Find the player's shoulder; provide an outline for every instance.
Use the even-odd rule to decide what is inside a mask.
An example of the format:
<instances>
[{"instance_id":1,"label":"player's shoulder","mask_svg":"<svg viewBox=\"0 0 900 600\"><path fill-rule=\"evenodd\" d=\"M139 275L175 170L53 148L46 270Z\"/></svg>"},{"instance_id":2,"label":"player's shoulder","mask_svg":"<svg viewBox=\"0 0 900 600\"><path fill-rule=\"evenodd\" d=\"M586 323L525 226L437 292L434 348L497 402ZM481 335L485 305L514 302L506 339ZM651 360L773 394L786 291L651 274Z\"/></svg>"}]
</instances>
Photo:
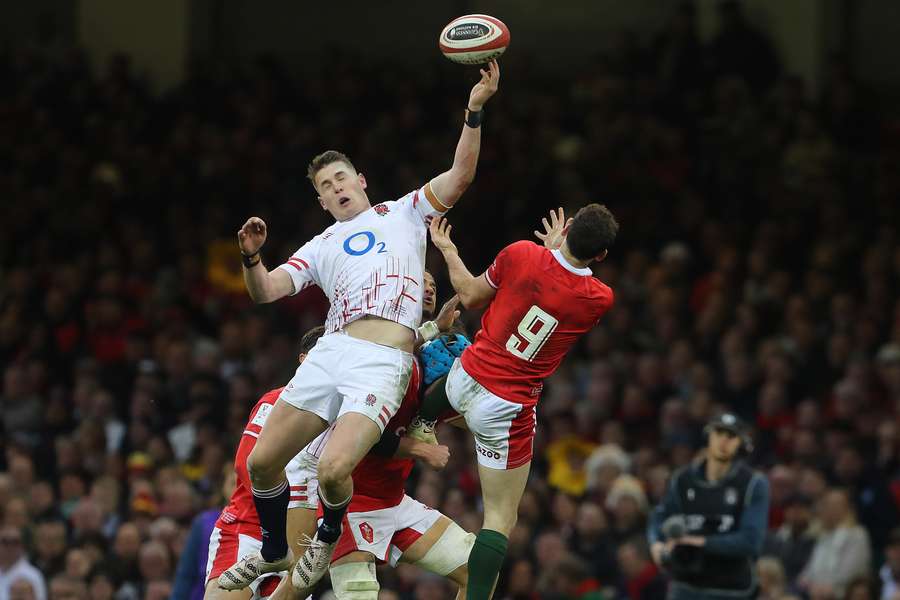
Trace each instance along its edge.
<instances>
[{"instance_id":1,"label":"player's shoulder","mask_svg":"<svg viewBox=\"0 0 900 600\"><path fill-rule=\"evenodd\" d=\"M689 482L693 480L695 470L697 467L695 463L690 463L683 466L674 471L671 477L671 484L676 487L683 482Z\"/></svg>"},{"instance_id":2,"label":"player's shoulder","mask_svg":"<svg viewBox=\"0 0 900 600\"><path fill-rule=\"evenodd\" d=\"M529 240L520 240L507 245L501 252L509 256L526 257L539 257L550 252L543 246L535 243Z\"/></svg>"},{"instance_id":3,"label":"player's shoulder","mask_svg":"<svg viewBox=\"0 0 900 600\"><path fill-rule=\"evenodd\" d=\"M589 283L593 297L607 308L613 304L615 297L613 289L605 283L596 277L591 276L589 279Z\"/></svg>"}]
</instances>

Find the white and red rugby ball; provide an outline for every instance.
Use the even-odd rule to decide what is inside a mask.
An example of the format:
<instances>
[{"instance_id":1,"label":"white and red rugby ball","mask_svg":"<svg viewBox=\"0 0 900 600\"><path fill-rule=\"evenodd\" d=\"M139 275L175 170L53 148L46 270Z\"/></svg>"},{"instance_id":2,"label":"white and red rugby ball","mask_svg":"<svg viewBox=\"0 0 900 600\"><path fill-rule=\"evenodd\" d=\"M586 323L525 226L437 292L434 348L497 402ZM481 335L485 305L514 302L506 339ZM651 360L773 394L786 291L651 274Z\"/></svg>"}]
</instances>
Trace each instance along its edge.
<instances>
[{"instance_id":1,"label":"white and red rugby ball","mask_svg":"<svg viewBox=\"0 0 900 600\"><path fill-rule=\"evenodd\" d=\"M472 14L459 17L450 22L441 32L439 40L439 48L446 57L452 61L462 64L482 64L498 57L503 54L510 42L510 33L508 27L500 20L491 16L480 14Z\"/></svg>"}]
</instances>

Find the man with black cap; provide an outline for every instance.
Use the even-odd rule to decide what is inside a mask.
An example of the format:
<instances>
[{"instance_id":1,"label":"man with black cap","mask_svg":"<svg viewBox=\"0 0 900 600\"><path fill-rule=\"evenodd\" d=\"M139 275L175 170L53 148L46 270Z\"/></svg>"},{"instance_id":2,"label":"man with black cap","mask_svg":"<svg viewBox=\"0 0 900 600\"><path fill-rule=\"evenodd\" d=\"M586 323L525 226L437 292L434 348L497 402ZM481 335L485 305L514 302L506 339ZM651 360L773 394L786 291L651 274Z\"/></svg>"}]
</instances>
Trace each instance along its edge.
<instances>
[{"instance_id":1,"label":"man with black cap","mask_svg":"<svg viewBox=\"0 0 900 600\"><path fill-rule=\"evenodd\" d=\"M671 478L663 502L652 512L648 528L648 536L654 560L668 570L672 579L668 596L670 600L731 600L756 597L757 581L754 563L761 550L768 522L769 486L765 476L746 465L739 455L752 451L752 443L745 424L733 413L724 413L710 421L705 428L707 443L705 455L702 459L677 471Z\"/></svg>"}]
</instances>

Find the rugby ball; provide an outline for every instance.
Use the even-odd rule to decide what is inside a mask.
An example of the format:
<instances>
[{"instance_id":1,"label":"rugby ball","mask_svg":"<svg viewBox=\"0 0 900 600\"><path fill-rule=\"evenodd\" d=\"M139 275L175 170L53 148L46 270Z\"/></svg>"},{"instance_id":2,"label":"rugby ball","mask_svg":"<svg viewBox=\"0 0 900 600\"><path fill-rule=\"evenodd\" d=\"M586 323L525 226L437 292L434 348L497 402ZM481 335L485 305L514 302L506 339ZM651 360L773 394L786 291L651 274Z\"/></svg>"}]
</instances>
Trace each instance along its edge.
<instances>
[{"instance_id":1,"label":"rugby ball","mask_svg":"<svg viewBox=\"0 0 900 600\"><path fill-rule=\"evenodd\" d=\"M439 47L442 53L450 60L461 64L480 64L485 63L502 55L510 41L510 31L502 21L491 16L480 14L472 14L459 17L450 22L441 32L439 40Z\"/></svg>"}]
</instances>

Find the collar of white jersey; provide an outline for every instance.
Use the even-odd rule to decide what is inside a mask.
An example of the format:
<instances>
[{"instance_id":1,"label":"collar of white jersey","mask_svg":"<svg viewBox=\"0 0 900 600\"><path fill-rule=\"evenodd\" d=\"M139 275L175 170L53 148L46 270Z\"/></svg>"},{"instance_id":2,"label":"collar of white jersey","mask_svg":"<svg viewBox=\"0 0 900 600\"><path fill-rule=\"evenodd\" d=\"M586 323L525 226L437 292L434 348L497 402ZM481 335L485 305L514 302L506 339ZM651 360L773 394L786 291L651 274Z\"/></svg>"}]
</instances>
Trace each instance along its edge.
<instances>
[{"instance_id":1,"label":"collar of white jersey","mask_svg":"<svg viewBox=\"0 0 900 600\"><path fill-rule=\"evenodd\" d=\"M559 249L555 249L551 251L551 253L560 265L564 267L567 270L575 274L583 276L592 276L593 274L591 270L588 267L580 268L574 266L564 257Z\"/></svg>"}]
</instances>

